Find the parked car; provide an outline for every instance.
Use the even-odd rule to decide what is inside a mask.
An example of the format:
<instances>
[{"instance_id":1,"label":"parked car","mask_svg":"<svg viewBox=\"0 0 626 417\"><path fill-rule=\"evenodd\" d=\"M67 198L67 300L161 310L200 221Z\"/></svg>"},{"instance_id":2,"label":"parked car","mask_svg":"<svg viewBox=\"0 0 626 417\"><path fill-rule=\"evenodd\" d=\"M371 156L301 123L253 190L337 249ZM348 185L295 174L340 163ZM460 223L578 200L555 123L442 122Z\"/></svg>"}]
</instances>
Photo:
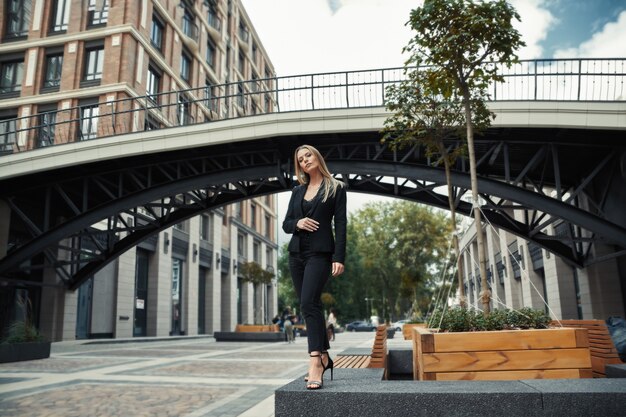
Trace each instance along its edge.
<instances>
[{"instance_id":1,"label":"parked car","mask_svg":"<svg viewBox=\"0 0 626 417\"><path fill-rule=\"evenodd\" d=\"M402 331L402 329L403 325L409 321L408 319L402 319L404 320L399 320L391 324L391 327L395 329L397 331Z\"/></svg>"},{"instance_id":2,"label":"parked car","mask_svg":"<svg viewBox=\"0 0 626 417\"><path fill-rule=\"evenodd\" d=\"M376 326L375 326L371 323L364 321L355 321L346 325L346 331L354 332L358 331L361 332L370 331L374 331L376 330Z\"/></svg>"}]
</instances>

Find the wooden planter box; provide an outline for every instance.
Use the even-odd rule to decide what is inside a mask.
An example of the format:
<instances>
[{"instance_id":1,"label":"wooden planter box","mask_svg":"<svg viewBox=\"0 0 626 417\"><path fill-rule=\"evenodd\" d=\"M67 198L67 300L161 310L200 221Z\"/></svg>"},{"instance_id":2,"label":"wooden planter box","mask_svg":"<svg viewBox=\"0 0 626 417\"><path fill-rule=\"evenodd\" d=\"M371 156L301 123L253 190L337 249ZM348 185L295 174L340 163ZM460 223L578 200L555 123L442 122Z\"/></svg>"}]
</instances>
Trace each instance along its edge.
<instances>
[{"instance_id":1,"label":"wooden planter box","mask_svg":"<svg viewBox=\"0 0 626 417\"><path fill-rule=\"evenodd\" d=\"M403 334L404 340L411 340L413 335L413 328L417 327L424 328L426 327L426 323L405 323L402 328L402 332Z\"/></svg>"},{"instance_id":2,"label":"wooden planter box","mask_svg":"<svg viewBox=\"0 0 626 417\"><path fill-rule=\"evenodd\" d=\"M0 363L14 362L31 360L48 358L50 355L51 342L30 342L28 343L0 344Z\"/></svg>"},{"instance_id":3,"label":"wooden planter box","mask_svg":"<svg viewBox=\"0 0 626 417\"><path fill-rule=\"evenodd\" d=\"M237 324L236 327L235 332L279 332L280 330L278 326L273 324L271 325L253 325Z\"/></svg>"},{"instance_id":4,"label":"wooden planter box","mask_svg":"<svg viewBox=\"0 0 626 417\"><path fill-rule=\"evenodd\" d=\"M561 328L501 331L432 333L429 329L416 327L413 331L413 356L414 378L421 380L509 380L575 378L592 378L591 361L588 338L586 329Z\"/></svg>"}]
</instances>

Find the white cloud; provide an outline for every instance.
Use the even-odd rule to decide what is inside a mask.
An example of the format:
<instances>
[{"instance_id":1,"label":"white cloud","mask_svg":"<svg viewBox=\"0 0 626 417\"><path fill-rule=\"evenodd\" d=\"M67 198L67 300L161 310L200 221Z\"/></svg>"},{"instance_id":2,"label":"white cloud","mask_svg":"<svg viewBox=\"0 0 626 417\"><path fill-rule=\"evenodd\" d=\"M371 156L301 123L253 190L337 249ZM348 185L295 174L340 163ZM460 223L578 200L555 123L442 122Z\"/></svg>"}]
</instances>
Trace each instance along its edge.
<instances>
[{"instance_id":1,"label":"white cloud","mask_svg":"<svg viewBox=\"0 0 626 417\"><path fill-rule=\"evenodd\" d=\"M333 13L327 0L243 0L244 5L253 24L279 75L287 75L360 69L380 68L403 65L404 59L401 53L402 48L407 44L411 36L410 30L405 25L411 9L420 4L413 0L344 0L340 2L335 1L332 5L339 6Z\"/></svg>"},{"instance_id":2,"label":"white cloud","mask_svg":"<svg viewBox=\"0 0 626 417\"><path fill-rule=\"evenodd\" d=\"M544 6L545 0L511 0L510 2L516 9L520 16L521 22L515 21L514 26L521 34L526 46L520 50L518 55L520 59L525 59L544 58L543 53L543 48L539 45L545 39L550 28L558 22L558 19L554 16Z\"/></svg>"},{"instance_id":3,"label":"white cloud","mask_svg":"<svg viewBox=\"0 0 626 417\"><path fill-rule=\"evenodd\" d=\"M582 43L578 47L563 49L555 52L555 58L572 58L576 57L595 58L604 58L621 57L626 56L626 11L622 11L617 18L617 21L608 23L598 32L594 33L590 39Z\"/></svg>"}]
</instances>

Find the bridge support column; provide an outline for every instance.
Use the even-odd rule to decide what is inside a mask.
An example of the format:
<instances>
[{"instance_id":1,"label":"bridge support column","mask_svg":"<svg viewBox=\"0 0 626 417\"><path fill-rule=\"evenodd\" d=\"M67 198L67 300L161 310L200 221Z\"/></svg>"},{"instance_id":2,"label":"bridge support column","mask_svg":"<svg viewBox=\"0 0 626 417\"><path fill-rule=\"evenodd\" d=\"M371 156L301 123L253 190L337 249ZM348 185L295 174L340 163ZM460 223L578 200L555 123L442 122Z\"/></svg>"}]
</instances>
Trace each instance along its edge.
<instances>
[{"instance_id":1,"label":"bridge support column","mask_svg":"<svg viewBox=\"0 0 626 417\"><path fill-rule=\"evenodd\" d=\"M115 327L115 338L129 338L133 337L135 299L136 256L136 247L122 254L118 259L117 290L117 299L114 319Z\"/></svg>"},{"instance_id":2,"label":"bridge support column","mask_svg":"<svg viewBox=\"0 0 626 417\"><path fill-rule=\"evenodd\" d=\"M148 298L147 321L147 336L168 336L171 329L171 280L172 270L171 247L172 233L170 228L164 232L160 233L158 239L156 246L156 250L150 258L148 277ZM160 274L165 278L159 279Z\"/></svg>"},{"instance_id":3,"label":"bridge support column","mask_svg":"<svg viewBox=\"0 0 626 417\"><path fill-rule=\"evenodd\" d=\"M184 322L183 327L187 335L198 335L198 314L199 272L199 233L189 232L189 242L187 258L187 267L185 271L185 278L183 282L184 287L183 292L184 301L183 306L184 311L182 312ZM188 231L196 231L200 230L200 220L198 215L188 220ZM196 252L194 255L194 249Z\"/></svg>"}]
</instances>

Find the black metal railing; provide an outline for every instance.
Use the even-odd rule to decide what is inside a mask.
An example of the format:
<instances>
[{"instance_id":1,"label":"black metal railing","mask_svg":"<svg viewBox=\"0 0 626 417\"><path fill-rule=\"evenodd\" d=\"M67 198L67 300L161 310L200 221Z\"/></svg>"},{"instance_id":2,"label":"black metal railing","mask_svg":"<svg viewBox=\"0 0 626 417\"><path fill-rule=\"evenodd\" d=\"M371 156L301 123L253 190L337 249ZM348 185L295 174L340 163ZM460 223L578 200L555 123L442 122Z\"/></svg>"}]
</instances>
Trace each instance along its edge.
<instances>
[{"instance_id":1,"label":"black metal railing","mask_svg":"<svg viewBox=\"0 0 626 417\"><path fill-rule=\"evenodd\" d=\"M97 115L87 121L82 115L81 107L74 107L54 112L54 123L40 124L41 115L36 113L29 116L2 120L4 129L0 134L0 153L18 152L37 148L42 130L46 135L46 147L74 141L78 138L102 138L127 133L209 122L266 113L348 108L383 107L386 99L386 87L405 79L403 67L371 70L337 72L256 79L176 91L171 91L135 97L125 97L100 103ZM508 68L499 64L504 81L490 86L491 101L581 101L626 102L626 58L608 59L582 59L536 60L522 61ZM90 126L89 136L81 133L82 126ZM181 95L185 97L183 105L180 99Z\"/></svg>"}]
</instances>

